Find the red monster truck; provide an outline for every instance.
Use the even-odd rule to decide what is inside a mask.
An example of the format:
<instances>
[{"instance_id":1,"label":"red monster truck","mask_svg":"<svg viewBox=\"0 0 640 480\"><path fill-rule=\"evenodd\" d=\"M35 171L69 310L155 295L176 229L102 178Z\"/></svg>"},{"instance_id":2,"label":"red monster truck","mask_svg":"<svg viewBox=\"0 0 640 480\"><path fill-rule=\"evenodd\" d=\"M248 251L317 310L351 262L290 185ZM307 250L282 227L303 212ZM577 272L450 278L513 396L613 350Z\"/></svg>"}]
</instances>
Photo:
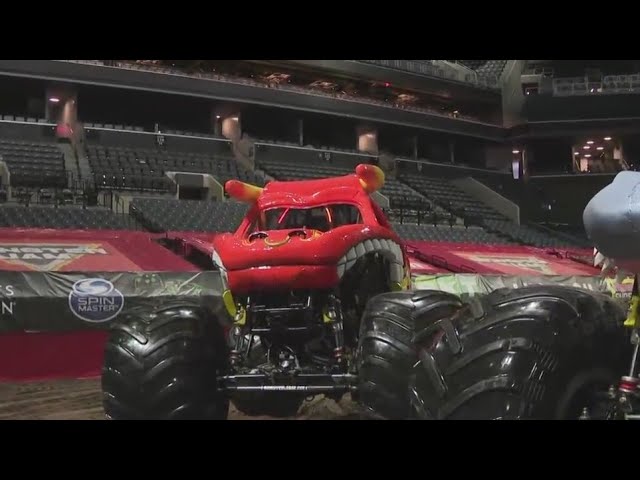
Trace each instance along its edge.
<instances>
[{"instance_id":1,"label":"red monster truck","mask_svg":"<svg viewBox=\"0 0 640 480\"><path fill-rule=\"evenodd\" d=\"M213 264L221 273L227 318L215 318L209 309L185 305L162 305L152 310L127 315L116 325L107 346L103 382L105 412L109 418L226 418L230 399L240 411L253 415L289 416L295 414L306 397L320 393L337 400L348 391L372 417L403 418L409 417L409 377L412 366L419 360L412 344L414 316L397 313L398 305L384 293L410 288L409 263L401 242L370 195L383 186L384 174L377 166L361 164L353 174L335 178L286 182L272 181L264 189L233 180L224 186L231 197L252 205L236 233L214 236ZM459 298L442 292L424 292L411 304L422 309L421 321L434 321L460 308Z\"/></svg>"}]
</instances>

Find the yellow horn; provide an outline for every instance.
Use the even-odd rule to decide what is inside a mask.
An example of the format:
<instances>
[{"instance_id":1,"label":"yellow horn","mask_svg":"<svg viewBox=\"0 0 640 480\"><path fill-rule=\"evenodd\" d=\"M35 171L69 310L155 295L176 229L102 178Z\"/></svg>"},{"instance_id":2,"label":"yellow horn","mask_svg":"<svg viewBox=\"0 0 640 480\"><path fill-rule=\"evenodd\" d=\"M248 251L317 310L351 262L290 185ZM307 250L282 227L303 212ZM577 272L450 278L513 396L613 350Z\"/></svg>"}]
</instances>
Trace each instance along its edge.
<instances>
[{"instance_id":1,"label":"yellow horn","mask_svg":"<svg viewBox=\"0 0 640 480\"><path fill-rule=\"evenodd\" d=\"M378 190L383 187L385 179L385 175L382 169L374 165L368 164L359 164L356 168L356 174L359 178L362 186L368 194Z\"/></svg>"},{"instance_id":2,"label":"yellow horn","mask_svg":"<svg viewBox=\"0 0 640 480\"><path fill-rule=\"evenodd\" d=\"M251 203L255 202L261 194L263 190L263 188L253 185L236 180L230 180L225 183L225 190L229 196L239 201Z\"/></svg>"}]
</instances>

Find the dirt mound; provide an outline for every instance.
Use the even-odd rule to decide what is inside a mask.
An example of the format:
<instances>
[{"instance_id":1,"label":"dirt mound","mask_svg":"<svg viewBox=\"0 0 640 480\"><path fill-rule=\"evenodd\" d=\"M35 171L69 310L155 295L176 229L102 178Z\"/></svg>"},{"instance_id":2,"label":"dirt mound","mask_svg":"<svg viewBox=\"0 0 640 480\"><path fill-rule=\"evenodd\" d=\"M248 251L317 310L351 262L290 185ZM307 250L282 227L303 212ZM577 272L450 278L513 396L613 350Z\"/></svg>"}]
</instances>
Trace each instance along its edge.
<instances>
[{"instance_id":1,"label":"dirt mound","mask_svg":"<svg viewBox=\"0 0 640 480\"><path fill-rule=\"evenodd\" d=\"M0 384L0 419L41 419L62 420L60 419L95 420L104 419L101 403L100 381L96 379L87 380L67 380L13 384ZM314 397L302 405L297 415L291 419L300 420L359 419L355 405L349 395L345 395L341 401L337 402L320 395ZM272 417L249 417L240 413L232 405L229 416L229 420L272 420Z\"/></svg>"}]
</instances>

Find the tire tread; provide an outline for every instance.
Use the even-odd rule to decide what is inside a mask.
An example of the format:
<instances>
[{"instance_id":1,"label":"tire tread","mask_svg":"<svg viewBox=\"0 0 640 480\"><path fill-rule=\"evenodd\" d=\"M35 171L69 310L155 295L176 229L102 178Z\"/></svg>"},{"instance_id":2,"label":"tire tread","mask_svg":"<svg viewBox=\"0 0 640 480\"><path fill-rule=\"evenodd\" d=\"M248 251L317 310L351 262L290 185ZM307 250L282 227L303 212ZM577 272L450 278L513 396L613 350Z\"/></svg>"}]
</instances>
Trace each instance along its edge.
<instances>
[{"instance_id":1,"label":"tire tread","mask_svg":"<svg viewBox=\"0 0 640 480\"><path fill-rule=\"evenodd\" d=\"M420 361L414 366L410 382L410 393L413 415L419 418L553 418L555 405L562 394L562 390L576 370L593 362L604 365L613 371L624 366L630 346L622 325L625 315L623 308L605 295L575 288L559 286L537 286L518 289L501 289L470 301L458 314L431 324L427 333L438 338L432 345L414 344L419 350ZM493 394L492 406L481 397Z\"/></svg>"},{"instance_id":2,"label":"tire tread","mask_svg":"<svg viewBox=\"0 0 640 480\"><path fill-rule=\"evenodd\" d=\"M107 417L115 419L160 419L183 418L193 419L226 418L228 401L218 387L217 378L226 368L228 357L221 328L215 319L207 318L207 313L201 308L172 301L149 310L143 308L130 310L122 319L113 325L105 349L105 361L102 374L103 404Z\"/></svg>"},{"instance_id":3,"label":"tire tread","mask_svg":"<svg viewBox=\"0 0 640 480\"><path fill-rule=\"evenodd\" d=\"M358 399L367 415L372 418L402 419L408 417L410 409L408 388L409 376L412 367L418 360L414 339L416 330L455 313L463 304L457 296L439 291L423 290L387 293L376 296L369 301L362 318L357 356L358 379Z\"/></svg>"}]
</instances>

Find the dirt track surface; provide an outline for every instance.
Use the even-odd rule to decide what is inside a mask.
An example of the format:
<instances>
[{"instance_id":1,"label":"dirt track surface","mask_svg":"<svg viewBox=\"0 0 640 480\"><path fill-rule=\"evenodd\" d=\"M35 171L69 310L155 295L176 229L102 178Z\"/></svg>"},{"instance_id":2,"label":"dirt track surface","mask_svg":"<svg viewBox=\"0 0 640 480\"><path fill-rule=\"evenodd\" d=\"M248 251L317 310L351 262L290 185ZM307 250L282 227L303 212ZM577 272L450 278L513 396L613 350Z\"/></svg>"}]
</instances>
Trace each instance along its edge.
<instances>
[{"instance_id":1,"label":"dirt track surface","mask_svg":"<svg viewBox=\"0 0 640 480\"><path fill-rule=\"evenodd\" d=\"M71 380L13 384L0 384L0 420L18 419L43 420L101 420L105 418L102 408L99 380ZM317 420L359 419L354 403L346 396L338 403L318 395L313 400L304 403L297 416L290 419ZM249 417L240 413L232 405L228 419L235 420L249 420L253 419L270 420L272 417Z\"/></svg>"}]
</instances>

